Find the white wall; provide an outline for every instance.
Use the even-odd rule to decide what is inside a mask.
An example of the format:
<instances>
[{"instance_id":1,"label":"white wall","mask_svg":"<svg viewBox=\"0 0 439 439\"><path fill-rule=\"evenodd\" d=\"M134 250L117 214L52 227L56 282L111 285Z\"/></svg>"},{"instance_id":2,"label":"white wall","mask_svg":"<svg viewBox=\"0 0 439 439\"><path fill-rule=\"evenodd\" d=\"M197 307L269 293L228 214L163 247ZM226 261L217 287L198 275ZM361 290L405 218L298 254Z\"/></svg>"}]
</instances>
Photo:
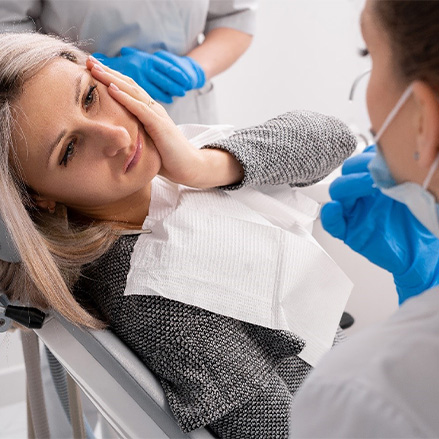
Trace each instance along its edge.
<instances>
[{"instance_id":1,"label":"white wall","mask_svg":"<svg viewBox=\"0 0 439 439\"><path fill-rule=\"evenodd\" d=\"M246 54L230 69L215 79L218 92L218 101L222 123L232 123L239 127L251 125L292 109L307 109L335 115L350 123L357 120L362 122L365 132L368 128L366 112L363 107L360 93L352 106L348 101L349 90L354 79L369 67L369 60L360 58L357 54L357 49L363 46L358 23L362 0L260 0L257 31L252 45Z\"/></svg>"},{"instance_id":2,"label":"white wall","mask_svg":"<svg viewBox=\"0 0 439 439\"><path fill-rule=\"evenodd\" d=\"M364 81L359 89L354 102L350 104L347 99L352 82L359 74L368 68L369 61L358 57L356 51L362 45L358 23L362 0L260 0L257 34L251 47L235 66L215 79L221 122L243 127L256 124L289 110L298 109L307 109L337 116L350 125L355 124L361 132L367 133L369 127L364 105ZM356 323L352 329L357 330L383 319L396 308L396 299L391 278L387 273L375 267L323 231L320 225L316 224L315 235L322 245L354 282L355 287L347 308L356 317ZM21 348L17 334L0 335L0 389L7 389L7 384L13 383L22 367ZM14 395L24 397L23 389L19 387Z\"/></svg>"}]
</instances>

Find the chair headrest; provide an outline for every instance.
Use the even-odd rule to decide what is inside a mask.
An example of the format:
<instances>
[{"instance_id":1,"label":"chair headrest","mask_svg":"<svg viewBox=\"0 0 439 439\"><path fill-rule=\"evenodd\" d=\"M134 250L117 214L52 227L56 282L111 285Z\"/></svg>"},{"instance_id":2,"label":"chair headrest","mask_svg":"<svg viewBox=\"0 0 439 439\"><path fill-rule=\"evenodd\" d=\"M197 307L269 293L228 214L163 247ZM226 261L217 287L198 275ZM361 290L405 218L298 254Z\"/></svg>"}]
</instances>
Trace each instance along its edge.
<instances>
[{"instance_id":1,"label":"chair headrest","mask_svg":"<svg viewBox=\"0 0 439 439\"><path fill-rule=\"evenodd\" d=\"M0 216L0 259L7 262L20 262L20 257L17 250L15 245L3 221Z\"/></svg>"}]
</instances>

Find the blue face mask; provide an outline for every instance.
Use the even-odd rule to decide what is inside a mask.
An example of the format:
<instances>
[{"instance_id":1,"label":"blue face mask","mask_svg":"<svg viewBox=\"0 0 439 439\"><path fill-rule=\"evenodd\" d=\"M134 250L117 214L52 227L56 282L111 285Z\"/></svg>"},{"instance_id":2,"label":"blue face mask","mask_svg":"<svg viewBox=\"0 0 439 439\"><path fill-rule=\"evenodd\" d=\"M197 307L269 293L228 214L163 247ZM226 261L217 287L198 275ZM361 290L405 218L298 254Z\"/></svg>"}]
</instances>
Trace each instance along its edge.
<instances>
[{"instance_id":1,"label":"blue face mask","mask_svg":"<svg viewBox=\"0 0 439 439\"><path fill-rule=\"evenodd\" d=\"M439 206L433 194L426 190L429 185L432 177L439 165L439 154L433 163L422 185L412 182L406 182L398 185L393 178L381 151L379 140L395 116L412 92L411 86L409 86L385 120L381 128L374 138L375 143L377 146L377 152L374 158L370 162L368 167L375 185L386 195L404 204L410 209L412 213L429 231L439 238Z\"/></svg>"}]
</instances>

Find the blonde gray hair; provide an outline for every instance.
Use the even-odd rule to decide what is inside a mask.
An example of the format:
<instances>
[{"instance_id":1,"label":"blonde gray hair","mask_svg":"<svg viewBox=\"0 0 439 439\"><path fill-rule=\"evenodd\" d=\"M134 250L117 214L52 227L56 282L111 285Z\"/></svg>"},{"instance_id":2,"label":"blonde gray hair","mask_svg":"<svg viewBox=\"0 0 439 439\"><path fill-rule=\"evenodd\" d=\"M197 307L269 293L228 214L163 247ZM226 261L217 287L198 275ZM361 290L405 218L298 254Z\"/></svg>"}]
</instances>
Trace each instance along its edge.
<instances>
[{"instance_id":1,"label":"blonde gray hair","mask_svg":"<svg viewBox=\"0 0 439 439\"><path fill-rule=\"evenodd\" d=\"M24 84L52 60L61 57L79 64L85 64L87 54L76 46L60 38L36 33L27 33L19 34L5 33L0 35L0 195L0 214L15 244L22 262L12 263L0 261L0 286L10 299L42 308L54 309L71 321L92 328L102 328L104 324L81 307L76 301L71 291L80 273L81 266L91 262L100 256L112 245L117 235L108 224L88 224L84 226L74 226L67 221L66 209L61 206L56 214L52 215L37 208L30 197L28 189L20 177L20 169L17 163L15 146L13 140L13 130L18 128L15 123L14 115L16 110L15 103L22 93Z\"/></svg>"}]
</instances>

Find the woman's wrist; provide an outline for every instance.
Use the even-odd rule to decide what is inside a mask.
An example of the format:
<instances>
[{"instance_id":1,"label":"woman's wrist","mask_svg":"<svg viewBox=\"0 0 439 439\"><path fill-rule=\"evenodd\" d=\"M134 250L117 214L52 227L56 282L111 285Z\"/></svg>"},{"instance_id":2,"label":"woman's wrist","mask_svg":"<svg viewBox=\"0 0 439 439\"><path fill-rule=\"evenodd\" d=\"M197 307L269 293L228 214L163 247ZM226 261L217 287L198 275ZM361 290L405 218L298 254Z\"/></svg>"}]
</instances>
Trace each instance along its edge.
<instances>
[{"instance_id":1,"label":"woman's wrist","mask_svg":"<svg viewBox=\"0 0 439 439\"><path fill-rule=\"evenodd\" d=\"M225 186L238 183L244 178L244 170L241 164L233 155L226 151L216 148L206 148L199 150L201 162L199 167L199 171L195 177L195 182L194 186L200 188L208 188L221 186Z\"/></svg>"}]
</instances>

